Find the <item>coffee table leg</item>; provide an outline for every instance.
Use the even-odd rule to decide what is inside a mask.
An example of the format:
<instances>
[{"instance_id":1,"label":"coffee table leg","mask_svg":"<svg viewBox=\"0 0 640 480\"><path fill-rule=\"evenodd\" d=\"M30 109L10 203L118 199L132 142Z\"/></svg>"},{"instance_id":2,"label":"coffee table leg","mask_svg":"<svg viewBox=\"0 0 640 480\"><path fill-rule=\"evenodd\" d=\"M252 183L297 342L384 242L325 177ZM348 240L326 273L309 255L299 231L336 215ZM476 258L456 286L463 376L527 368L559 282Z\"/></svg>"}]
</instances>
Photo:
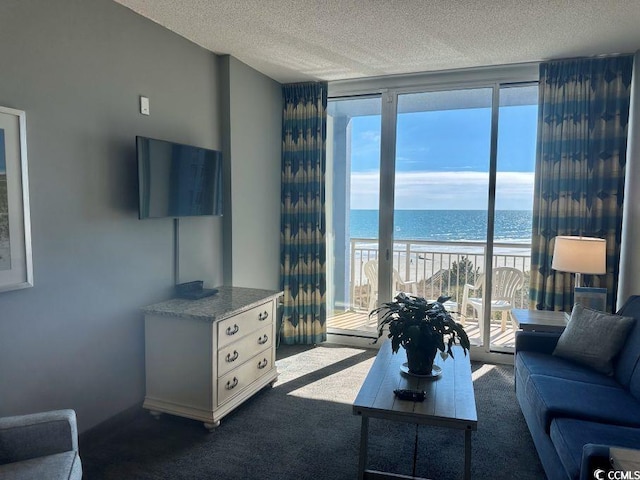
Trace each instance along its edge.
<instances>
[{"instance_id":1,"label":"coffee table leg","mask_svg":"<svg viewBox=\"0 0 640 480\"><path fill-rule=\"evenodd\" d=\"M361 428L360 449L359 457L358 478L359 480L363 480L365 472L367 460L368 436L368 432L369 418L363 415L362 418Z\"/></svg>"},{"instance_id":2,"label":"coffee table leg","mask_svg":"<svg viewBox=\"0 0 640 480\"><path fill-rule=\"evenodd\" d=\"M471 429L465 429L465 454L464 477L465 480L471 480L471 433L472 433Z\"/></svg>"}]
</instances>

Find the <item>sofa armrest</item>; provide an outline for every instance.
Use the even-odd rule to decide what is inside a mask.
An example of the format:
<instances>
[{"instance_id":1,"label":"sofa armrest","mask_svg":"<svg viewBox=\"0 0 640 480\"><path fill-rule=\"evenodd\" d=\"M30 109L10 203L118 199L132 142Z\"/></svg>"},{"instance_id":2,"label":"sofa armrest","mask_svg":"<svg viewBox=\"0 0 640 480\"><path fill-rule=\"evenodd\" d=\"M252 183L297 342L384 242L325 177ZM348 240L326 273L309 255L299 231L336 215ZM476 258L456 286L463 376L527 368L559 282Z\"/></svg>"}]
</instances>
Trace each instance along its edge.
<instances>
[{"instance_id":1,"label":"sofa armrest","mask_svg":"<svg viewBox=\"0 0 640 480\"><path fill-rule=\"evenodd\" d=\"M0 418L0 464L10 463L48 455L70 451L78 451L78 437L76 415L73 410L68 409L39 413Z\"/></svg>"},{"instance_id":2,"label":"sofa armrest","mask_svg":"<svg viewBox=\"0 0 640 480\"><path fill-rule=\"evenodd\" d=\"M590 444L585 444L583 447L583 451L580 472L580 480L594 480L594 472L597 470L601 470L605 472L612 470L609 454L610 449L608 445ZM603 474L601 478L606 479L606 475Z\"/></svg>"},{"instance_id":3,"label":"sofa armrest","mask_svg":"<svg viewBox=\"0 0 640 480\"><path fill-rule=\"evenodd\" d=\"M552 354L555 348L561 333L557 332L540 332L518 331L516 333L516 343L515 350L516 354L520 351L531 351L541 353Z\"/></svg>"}]
</instances>

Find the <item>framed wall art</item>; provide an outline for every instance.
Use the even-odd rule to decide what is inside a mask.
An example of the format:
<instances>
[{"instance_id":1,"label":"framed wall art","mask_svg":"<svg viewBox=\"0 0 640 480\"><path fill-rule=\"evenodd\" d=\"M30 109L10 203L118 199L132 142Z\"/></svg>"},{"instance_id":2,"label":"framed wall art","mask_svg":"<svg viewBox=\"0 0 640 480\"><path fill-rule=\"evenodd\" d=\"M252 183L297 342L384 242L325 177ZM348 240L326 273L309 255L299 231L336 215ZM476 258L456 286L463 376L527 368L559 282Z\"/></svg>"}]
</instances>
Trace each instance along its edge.
<instances>
[{"instance_id":1,"label":"framed wall art","mask_svg":"<svg viewBox=\"0 0 640 480\"><path fill-rule=\"evenodd\" d=\"M33 274L28 181L26 130L26 113L22 111L0 106L0 292L29 287L33 286Z\"/></svg>"}]
</instances>

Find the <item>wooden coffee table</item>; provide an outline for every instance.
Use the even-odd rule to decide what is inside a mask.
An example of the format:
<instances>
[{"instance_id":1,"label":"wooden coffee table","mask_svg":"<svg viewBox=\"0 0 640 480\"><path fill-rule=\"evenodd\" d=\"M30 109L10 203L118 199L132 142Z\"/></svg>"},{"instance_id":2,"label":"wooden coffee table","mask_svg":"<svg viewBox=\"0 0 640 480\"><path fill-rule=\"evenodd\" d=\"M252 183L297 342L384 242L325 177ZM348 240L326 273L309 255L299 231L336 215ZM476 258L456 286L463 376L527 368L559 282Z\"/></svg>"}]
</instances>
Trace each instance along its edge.
<instances>
[{"instance_id":1,"label":"wooden coffee table","mask_svg":"<svg viewBox=\"0 0 640 480\"><path fill-rule=\"evenodd\" d=\"M437 426L463 430L465 438L464 451L464 479L469 480L471 472L471 432L477 429L477 416L469 355L465 356L461 347L456 346L453 350L455 357L444 360L437 354L435 364L442 368L442 375L436 379L428 379L411 376L401 373L400 368L407 358L403 348L396 354L392 354L390 341L384 342L353 404L353 414L362 416L359 467L359 479L418 478L367 469L368 426L370 417L402 422ZM425 390L426 398L424 402L415 402L397 399L392 391L399 388Z\"/></svg>"}]
</instances>

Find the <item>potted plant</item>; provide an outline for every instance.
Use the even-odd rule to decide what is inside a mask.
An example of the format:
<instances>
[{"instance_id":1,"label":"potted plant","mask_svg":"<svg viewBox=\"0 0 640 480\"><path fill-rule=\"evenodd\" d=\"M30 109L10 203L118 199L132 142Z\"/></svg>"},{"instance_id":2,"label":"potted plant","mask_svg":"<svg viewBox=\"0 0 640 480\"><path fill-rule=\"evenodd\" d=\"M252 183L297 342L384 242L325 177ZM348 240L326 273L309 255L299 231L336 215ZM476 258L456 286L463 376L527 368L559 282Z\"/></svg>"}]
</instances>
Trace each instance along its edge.
<instances>
[{"instance_id":1,"label":"potted plant","mask_svg":"<svg viewBox=\"0 0 640 480\"><path fill-rule=\"evenodd\" d=\"M438 350L444 355L453 355L451 347L457 342L462 346L465 356L470 346L469 339L461 324L455 322L443 305L450 297L441 296L436 302L430 302L421 297L408 295L400 292L392 302L385 303L371 312L370 316L382 313L381 322L379 326L379 339L383 334L384 329L387 325L393 353L397 353L401 345L405 348L409 373L417 375L430 375L432 371L434 358Z\"/></svg>"}]
</instances>

